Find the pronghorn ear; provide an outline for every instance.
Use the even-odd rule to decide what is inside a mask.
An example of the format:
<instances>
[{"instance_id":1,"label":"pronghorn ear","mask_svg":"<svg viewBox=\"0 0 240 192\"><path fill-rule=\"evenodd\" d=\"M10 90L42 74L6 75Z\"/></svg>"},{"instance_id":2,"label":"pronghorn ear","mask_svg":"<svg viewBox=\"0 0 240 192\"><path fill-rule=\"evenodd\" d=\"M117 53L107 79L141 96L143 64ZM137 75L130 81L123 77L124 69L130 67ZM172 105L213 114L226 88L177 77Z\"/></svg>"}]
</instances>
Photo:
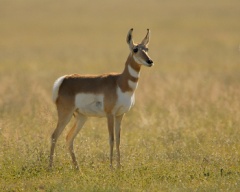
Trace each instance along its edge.
<instances>
[{"instance_id":1,"label":"pronghorn ear","mask_svg":"<svg viewBox=\"0 0 240 192\"><path fill-rule=\"evenodd\" d=\"M150 31L151 30L147 29L147 33L145 37L142 41L141 44L146 46L147 47L149 43L150 37Z\"/></svg>"},{"instance_id":2,"label":"pronghorn ear","mask_svg":"<svg viewBox=\"0 0 240 192\"><path fill-rule=\"evenodd\" d=\"M132 34L133 28L131 28L128 33L126 40L129 45L129 48L132 49L133 49L134 45L132 37Z\"/></svg>"}]
</instances>

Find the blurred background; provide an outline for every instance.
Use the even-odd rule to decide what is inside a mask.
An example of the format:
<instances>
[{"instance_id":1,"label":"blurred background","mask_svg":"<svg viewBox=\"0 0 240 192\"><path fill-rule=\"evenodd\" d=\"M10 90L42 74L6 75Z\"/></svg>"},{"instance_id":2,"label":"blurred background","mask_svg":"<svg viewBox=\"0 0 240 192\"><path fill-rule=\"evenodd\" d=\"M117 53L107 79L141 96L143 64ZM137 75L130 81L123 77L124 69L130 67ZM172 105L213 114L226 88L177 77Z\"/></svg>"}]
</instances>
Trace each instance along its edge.
<instances>
[{"instance_id":1,"label":"blurred background","mask_svg":"<svg viewBox=\"0 0 240 192\"><path fill-rule=\"evenodd\" d=\"M14 123L9 121L13 116L24 124L33 124L28 118L37 121L39 125L49 123L53 126L56 119L55 108L51 100L52 83L61 75L74 73L87 74L93 74L122 71L129 52L126 42L126 36L129 29L134 28L133 37L136 42L140 42L146 34L146 29L150 28L152 32L149 48L149 53L155 64L154 68L143 68L139 85L136 96L136 106L134 110L138 111L134 117L147 125L151 125L158 130L175 127L179 129L179 124L184 124L184 114L190 123L195 118L210 114L216 118L224 117L239 120L240 44L240 0L218 0L198 1L190 0L172 1L158 0L141 1L137 0L129 1L124 0L118 1L56 0L17 0L13 1L1 0L0 5L0 114L2 127L12 127L14 131ZM172 122L176 120L176 124L172 125L165 124L165 119ZM46 128L49 135L52 129ZM11 128L1 130L8 132ZM193 115L193 119L189 119L189 115ZM158 123L157 119L164 119ZM149 113L153 119L148 118Z\"/></svg>"},{"instance_id":2,"label":"blurred background","mask_svg":"<svg viewBox=\"0 0 240 192\"><path fill-rule=\"evenodd\" d=\"M52 133L56 120L56 111L51 99L52 86L55 79L62 75L74 73L87 74L95 74L122 71L129 52L126 42L126 36L129 29L134 28L133 37L135 42L139 42L145 37L147 27L151 29L150 49L149 53L155 64L151 69L143 67L139 85L136 96L136 106L130 116L134 127L140 125L145 128L151 126L156 130L177 129L190 126L191 130L198 130L199 126L205 131L206 127L198 125L193 126L195 120L201 122L210 121L215 124L217 120L226 119L226 123L230 121L234 126L239 124L240 53L240 0L218 0L198 1L190 0L172 1L158 0L141 1L137 0L129 1L123 0L119 1L57 0L18 0L12 1L0 0L0 119L1 132L6 135L24 129L16 129L15 125L21 124L27 132L31 132L30 127L34 125L44 138ZM215 125L210 124L211 130L216 131ZM14 115L15 121L11 121Z\"/></svg>"},{"instance_id":3,"label":"blurred background","mask_svg":"<svg viewBox=\"0 0 240 192\"><path fill-rule=\"evenodd\" d=\"M39 65L43 67L40 73L47 72L51 73L51 65L55 65L57 72L62 73L61 68L66 68L63 72L92 72L92 67L98 71L110 71L103 68L115 70L120 70L128 54L128 48L125 40L128 30L133 27L135 41L141 41L145 34L148 27L152 32L152 37L150 47L151 55L156 63L156 67L154 71L164 71L159 68L171 67L178 68L186 67L197 68L201 65L205 65L209 69L217 70L214 64L222 65L227 63L231 66L235 64L234 60L239 53L239 27L238 20L240 16L240 10L239 1L235 0L228 1L224 0L219 1L215 0L197 2L193 0L169 1L162 0L138 1L95 1L73 0L68 1L60 0L34 0L19 0L13 1L1 0L0 13L0 23L1 27L0 34L1 68L6 62L14 64L13 68L17 67L17 63L24 63L32 67Z\"/></svg>"},{"instance_id":4,"label":"blurred background","mask_svg":"<svg viewBox=\"0 0 240 192\"><path fill-rule=\"evenodd\" d=\"M178 185L196 191L210 173L212 180L208 184L215 186L221 169L221 174L230 169L232 180L219 180L219 186L239 186L239 181L234 173L239 175L240 93L240 0L150 0L146 1L136 0L129 1L125 0L114 1L110 0L99 1L77 0L0 0L0 166L0 177L6 180L1 183L11 191L25 183L24 178L31 178L32 184L24 188L33 191L32 185L39 186L36 176L44 180L42 176L48 161L49 138L55 127L57 119L56 110L51 98L53 82L60 76L73 73L94 74L122 71L129 52L126 36L130 28L134 28L133 35L135 42L140 42L146 34L148 27L151 31L149 54L155 64L152 68L142 68L140 81L136 94L136 102L134 107L124 118L121 142L122 160L126 172L130 171L128 179L131 185L127 186L125 180L117 177L120 188L130 189L133 185L140 187L141 179L149 177L156 186L162 185L158 178L171 178L166 182L170 190L176 178L186 179L186 183ZM98 179L92 166L108 166L108 137L105 119L94 119L86 124L79 137L75 142L78 159L82 167L88 169L91 179L86 181L91 187L99 184L99 186L108 185L107 181L112 182L112 174L104 181ZM57 148L56 167L64 167L68 171L71 161L67 153L64 139L61 137ZM64 182L59 182L59 186L79 187L79 179L75 178L76 184L62 174ZM46 190L55 189L55 174L47 178ZM191 172L199 177L193 185L186 174ZM135 180L131 171L133 167L139 169L140 177ZM102 169L99 173L110 174L107 168L105 173ZM15 184L8 186L7 180ZM145 190L151 190L147 184ZM15 175L20 175L17 181ZM146 169L140 169L144 165Z\"/></svg>"},{"instance_id":5,"label":"blurred background","mask_svg":"<svg viewBox=\"0 0 240 192\"><path fill-rule=\"evenodd\" d=\"M136 42L140 42L145 35L147 27L151 29L150 54L155 64L154 68L141 70L143 75L140 80L139 95L145 101L154 103L158 97L159 105L164 104L171 94L176 96L189 97L189 93L199 95L203 86L207 86L209 90L203 90L203 95L208 95L210 90L212 90L216 83L238 86L240 78L239 72L240 56L240 27L239 23L240 13L240 2L236 0L226 0L196 1L192 0L170 1L161 0L139 1L113 1L61 0L18 0L14 1L0 0L0 94L1 98L0 105L3 113L10 109L9 105L14 104L14 110L21 110L24 103L28 102L27 98L37 98L32 95L39 92L43 93L43 104L51 102L51 90L54 80L63 74L76 73L84 74L91 73L121 72L129 52L125 39L129 28L134 28L133 37ZM177 102L174 96L171 101L173 105ZM151 90L151 95L143 93ZM217 97L216 90L211 94ZM25 95L20 99L18 95ZM32 113L31 106L28 112Z\"/></svg>"}]
</instances>

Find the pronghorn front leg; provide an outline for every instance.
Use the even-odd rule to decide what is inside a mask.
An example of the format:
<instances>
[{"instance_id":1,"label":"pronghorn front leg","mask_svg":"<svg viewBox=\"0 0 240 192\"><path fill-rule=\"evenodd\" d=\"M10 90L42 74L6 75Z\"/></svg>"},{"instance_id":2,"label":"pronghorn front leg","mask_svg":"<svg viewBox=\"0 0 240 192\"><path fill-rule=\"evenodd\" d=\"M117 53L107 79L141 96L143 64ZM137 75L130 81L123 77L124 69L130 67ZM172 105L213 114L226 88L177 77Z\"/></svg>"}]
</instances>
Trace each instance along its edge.
<instances>
[{"instance_id":1,"label":"pronghorn front leg","mask_svg":"<svg viewBox=\"0 0 240 192\"><path fill-rule=\"evenodd\" d=\"M108 129L109 133L109 137L110 151L110 167L112 168L113 151L114 143L114 116L111 114L107 114Z\"/></svg>"},{"instance_id":2,"label":"pronghorn front leg","mask_svg":"<svg viewBox=\"0 0 240 192\"><path fill-rule=\"evenodd\" d=\"M116 142L117 158L117 168L120 168L121 167L120 160L120 148L119 150L120 145L120 141L121 125L122 119L124 115L123 113L122 115L118 116L115 117L115 130Z\"/></svg>"}]
</instances>

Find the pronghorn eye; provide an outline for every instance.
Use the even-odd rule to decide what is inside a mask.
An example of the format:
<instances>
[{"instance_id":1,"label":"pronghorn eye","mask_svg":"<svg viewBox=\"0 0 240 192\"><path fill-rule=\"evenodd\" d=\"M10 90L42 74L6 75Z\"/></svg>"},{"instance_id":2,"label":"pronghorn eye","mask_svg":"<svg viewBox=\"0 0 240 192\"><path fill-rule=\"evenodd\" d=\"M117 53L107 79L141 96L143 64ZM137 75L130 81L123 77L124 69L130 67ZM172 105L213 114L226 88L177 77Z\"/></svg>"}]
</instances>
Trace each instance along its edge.
<instances>
[{"instance_id":1,"label":"pronghorn eye","mask_svg":"<svg viewBox=\"0 0 240 192\"><path fill-rule=\"evenodd\" d=\"M133 51L135 53L139 52L138 51L138 48L134 48Z\"/></svg>"}]
</instances>

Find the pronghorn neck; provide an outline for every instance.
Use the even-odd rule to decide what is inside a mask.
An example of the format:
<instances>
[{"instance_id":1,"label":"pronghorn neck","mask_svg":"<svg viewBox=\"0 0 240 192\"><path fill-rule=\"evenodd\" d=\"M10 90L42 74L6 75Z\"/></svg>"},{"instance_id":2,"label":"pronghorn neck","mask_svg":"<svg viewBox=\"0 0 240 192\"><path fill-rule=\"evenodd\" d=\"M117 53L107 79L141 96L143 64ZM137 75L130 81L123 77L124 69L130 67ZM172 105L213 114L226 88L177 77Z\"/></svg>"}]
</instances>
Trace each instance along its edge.
<instances>
[{"instance_id":1,"label":"pronghorn neck","mask_svg":"<svg viewBox=\"0 0 240 192\"><path fill-rule=\"evenodd\" d=\"M133 57L132 53L130 53L127 60L125 64L125 67L123 71L120 75L120 77L118 81L118 84L120 88L123 92L134 92L137 87L138 81L140 74L141 65L140 65L137 63L135 61Z\"/></svg>"}]
</instances>

